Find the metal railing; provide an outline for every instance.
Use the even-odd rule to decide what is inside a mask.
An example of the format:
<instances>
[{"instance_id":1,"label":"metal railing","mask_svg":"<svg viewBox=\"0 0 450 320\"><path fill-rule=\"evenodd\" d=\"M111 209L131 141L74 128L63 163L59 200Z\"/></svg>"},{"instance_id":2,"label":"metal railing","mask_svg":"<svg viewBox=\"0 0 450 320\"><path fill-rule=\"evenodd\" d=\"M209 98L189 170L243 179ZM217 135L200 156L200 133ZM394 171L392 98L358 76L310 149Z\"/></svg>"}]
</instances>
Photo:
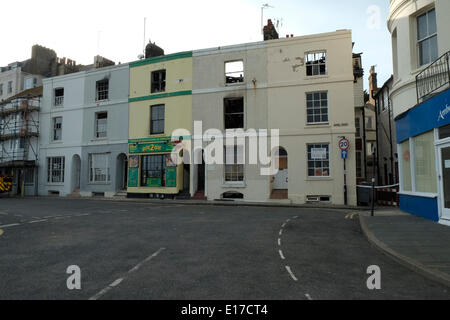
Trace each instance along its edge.
<instances>
[{"instance_id":1,"label":"metal railing","mask_svg":"<svg viewBox=\"0 0 450 320\"><path fill-rule=\"evenodd\" d=\"M447 52L435 61L420 73L416 77L417 104L425 101L433 96L433 93L446 86L450 85L450 67L449 62L450 56L450 52Z\"/></svg>"}]
</instances>

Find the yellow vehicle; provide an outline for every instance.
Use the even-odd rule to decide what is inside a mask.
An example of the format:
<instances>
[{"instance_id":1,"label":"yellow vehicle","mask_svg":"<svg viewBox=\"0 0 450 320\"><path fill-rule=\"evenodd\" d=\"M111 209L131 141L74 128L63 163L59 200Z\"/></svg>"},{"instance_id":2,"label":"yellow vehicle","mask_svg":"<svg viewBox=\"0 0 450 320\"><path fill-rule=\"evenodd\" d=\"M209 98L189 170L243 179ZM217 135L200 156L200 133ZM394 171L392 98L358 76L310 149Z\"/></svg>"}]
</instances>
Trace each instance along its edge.
<instances>
[{"instance_id":1,"label":"yellow vehicle","mask_svg":"<svg viewBox=\"0 0 450 320\"><path fill-rule=\"evenodd\" d=\"M12 177L8 176L0 176L0 193L4 193L9 192L12 190L13 181Z\"/></svg>"}]
</instances>

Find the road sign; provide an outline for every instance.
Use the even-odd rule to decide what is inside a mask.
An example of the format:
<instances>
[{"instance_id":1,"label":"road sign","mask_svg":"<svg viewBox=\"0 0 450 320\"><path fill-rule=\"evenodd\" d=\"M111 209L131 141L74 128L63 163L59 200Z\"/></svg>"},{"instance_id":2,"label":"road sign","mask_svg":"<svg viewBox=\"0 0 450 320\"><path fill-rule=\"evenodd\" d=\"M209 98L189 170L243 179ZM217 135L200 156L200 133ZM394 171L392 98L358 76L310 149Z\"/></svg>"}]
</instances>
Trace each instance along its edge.
<instances>
[{"instance_id":1,"label":"road sign","mask_svg":"<svg viewBox=\"0 0 450 320\"><path fill-rule=\"evenodd\" d=\"M343 159L347 159L348 157L348 151L346 150L341 150L341 158Z\"/></svg>"},{"instance_id":2,"label":"road sign","mask_svg":"<svg viewBox=\"0 0 450 320\"><path fill-rule=\"evenodd\" d=\"M350 146L349 140L345 138L344 138L339 141L339 146L340 150L348 150Z\"/></svg>"}]
</instances>

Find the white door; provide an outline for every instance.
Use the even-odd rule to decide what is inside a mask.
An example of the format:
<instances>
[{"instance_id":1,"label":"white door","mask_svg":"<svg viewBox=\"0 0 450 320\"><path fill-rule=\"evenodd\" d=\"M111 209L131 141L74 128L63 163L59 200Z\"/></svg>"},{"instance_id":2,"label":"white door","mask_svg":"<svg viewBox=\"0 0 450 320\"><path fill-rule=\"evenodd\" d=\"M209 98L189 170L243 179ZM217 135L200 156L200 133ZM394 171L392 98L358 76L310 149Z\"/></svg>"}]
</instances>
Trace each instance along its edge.
<instances>
[{"instance_id":1,"label":"white door","mask_svg":"<svg viewBox=\"0 0 450 320\"><path fill-rule=\"evenodd\" d=\"M440 192L440 198L442 211L441 218L443 219L450 220L450 144L447 144L440 147L439 148L440 167L439 170Z\"/></svg>"},{"instance_id":2,"label":"white door","mask_svg":"<svg viewBox=\"0 0 450 320\"><path fill-rule=\"evenodd\" d=\"M288 171L287 169L281 170L281 168L275 176L274 185L274 189L279 190L284 190L288 189Z\"/></svg>"}]
</instances>

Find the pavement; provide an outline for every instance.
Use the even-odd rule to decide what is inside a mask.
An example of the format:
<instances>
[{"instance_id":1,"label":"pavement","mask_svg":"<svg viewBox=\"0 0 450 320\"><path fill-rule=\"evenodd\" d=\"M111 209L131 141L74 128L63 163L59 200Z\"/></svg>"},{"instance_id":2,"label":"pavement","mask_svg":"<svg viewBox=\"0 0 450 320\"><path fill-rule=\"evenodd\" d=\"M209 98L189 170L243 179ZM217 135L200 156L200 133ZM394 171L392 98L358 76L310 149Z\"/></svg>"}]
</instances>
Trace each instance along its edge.
<instances>
[{"instance_id":1,"label":"pavement","mask_svg":"<svg viewBox=\"0 0 450 320\"><path fill-rule=\"evenodd\" d=\"M368 211L360 215L360 222L362 231L373 246L402 265L430 279L450 288L450 227L446 226L418 217L403 212L398 209L384 209L380 210L376 210L373 218Z\"/></svg>"}]
</instances>

